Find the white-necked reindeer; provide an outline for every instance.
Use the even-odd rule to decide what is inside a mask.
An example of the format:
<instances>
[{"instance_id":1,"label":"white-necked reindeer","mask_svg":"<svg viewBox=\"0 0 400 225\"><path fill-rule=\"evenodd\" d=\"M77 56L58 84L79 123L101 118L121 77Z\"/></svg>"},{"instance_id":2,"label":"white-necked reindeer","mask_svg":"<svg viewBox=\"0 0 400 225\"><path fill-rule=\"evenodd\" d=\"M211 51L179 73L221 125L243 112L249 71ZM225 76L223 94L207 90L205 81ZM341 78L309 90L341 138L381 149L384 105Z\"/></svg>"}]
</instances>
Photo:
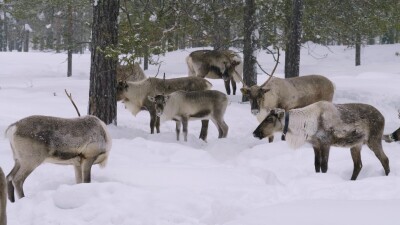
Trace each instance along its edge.
<instances>
[{"instance_id":1,"label":"white-necked reindeer","mask_svg":"<svg viewBox=\"0 0 400 225\"><path fill-rule=\"evenodd\" d=\"M334 93L334 86L332 82L324 76L318 75L310 75L284 79L273 76L279 62L279 50L278 52L278 56L276 60L276 64L269 78L261 86L255 85L249 87L243 82L243 88L241 88L241 92L249 99L251 107L251 113L256 116L258 121L260 122L264 120L270 110L276 108L281 108L287 111L288 110L303 107L319 101L332 101ZM273 142L273 136L269 137L269 142Z\"/></svg>"},{"instance_id":2,"label":"white-necked reindeer","mask_svg":"<svg viewBox=\"0 0 400 225\"><path fill-rule=\"evenodd\" d=\"M382 148L382 137L385 121L383 116L377 109L370 105L353 103L349 104L335 104L325 101L320 101L305 107L286 111L280 110L272 110L256 129L253 133L254 136L261 139L272 135L276 132L282 132L288 144L294 148L298 148L305 143L310 143L313 147L315 155L315 171L325 173L328 169L329 150L331 146L344 147L349 147L354 164L353 173L351 179L355 181L362 167L361 154L362 145L366 144L375 154L384 168L386 176L390 173L389 161Z\"/></svg>"}]
</instances>

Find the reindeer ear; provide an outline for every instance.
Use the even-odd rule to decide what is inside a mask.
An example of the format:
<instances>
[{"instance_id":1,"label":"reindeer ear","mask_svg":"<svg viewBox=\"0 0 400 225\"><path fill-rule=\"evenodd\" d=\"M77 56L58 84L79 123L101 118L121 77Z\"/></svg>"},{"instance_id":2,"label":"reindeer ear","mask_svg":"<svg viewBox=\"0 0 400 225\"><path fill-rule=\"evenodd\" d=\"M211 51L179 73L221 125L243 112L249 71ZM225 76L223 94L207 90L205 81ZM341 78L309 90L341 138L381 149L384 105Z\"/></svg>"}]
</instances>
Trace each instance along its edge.
<instances>
[{"instance_id":1,"label":"reindeer ear","mask_svg":"<svg viewBox=\"0 0 400 225\"><path fill-rule=\"evenodd\" d=\"M239 90L241 91L243 95L248 95L249 89L244 87Z\"/></svg>"},{"instance_id":2,"label":"reindeer ear","mask_svg":"<svg viewBox=\"0 0 400 225\"><path fill-rule=\"evenodd\" d=\"M164 98L165 102L169 100L170 96L171 95L165 95Z\"/></svg>"},{"instance_id":3,"label":"reindeer ear","mask_svg":"<svg viewBox=\"0 0 400 225\"><path fill-rule=\"evenodd\" d=\"M264 94L270 91L272 89L267 89L261 88L262 93Z\"/></svg>"},{"instance_id":4,"label":"reindeer ear","mask_svg":"<svg viewBox=\"0 0 400 225\"><path fill-rule=\"evenodd\" d=\"M152 96L148 96L148 100L151 102L155 102L155 98Z\"/></svg>"}]
</instances>

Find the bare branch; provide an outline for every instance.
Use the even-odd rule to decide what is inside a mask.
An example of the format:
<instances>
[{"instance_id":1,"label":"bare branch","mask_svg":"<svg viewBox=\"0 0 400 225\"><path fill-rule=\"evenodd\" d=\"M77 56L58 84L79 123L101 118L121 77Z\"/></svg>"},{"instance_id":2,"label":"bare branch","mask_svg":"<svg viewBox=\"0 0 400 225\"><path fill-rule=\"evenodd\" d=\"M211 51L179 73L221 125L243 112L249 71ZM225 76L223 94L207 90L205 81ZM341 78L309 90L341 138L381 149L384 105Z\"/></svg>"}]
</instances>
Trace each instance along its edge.
<instances>
[{"instance_id":1,"label":"bare branch","mask_svg":"<svg viewBox=\"0 0 400 225\"><path fill-rule=\"evenodd\" d=\"M67 96L70 100L74 107L79 117L81 116L79 111L77 107L72 98L72 94L68 94L67 90L65 88L65 92Z\"/></svg>"}]
</instances>

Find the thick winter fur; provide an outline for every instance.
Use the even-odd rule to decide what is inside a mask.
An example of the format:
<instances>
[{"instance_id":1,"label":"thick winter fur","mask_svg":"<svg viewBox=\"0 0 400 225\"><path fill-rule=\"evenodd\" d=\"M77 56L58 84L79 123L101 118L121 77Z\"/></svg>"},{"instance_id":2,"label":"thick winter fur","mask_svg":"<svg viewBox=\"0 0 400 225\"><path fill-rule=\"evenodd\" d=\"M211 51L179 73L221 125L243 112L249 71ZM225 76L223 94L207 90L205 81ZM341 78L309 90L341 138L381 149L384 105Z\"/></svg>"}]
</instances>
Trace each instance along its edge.
<instances>
[{"instance_id":1,"label":"thick winter fur","mask_svg":"<svg viewBox=\"0 0 400 225\"><path fill-rule=\"evenodd\" d=\"M398 128L398 129L390 134L384 135L383 135L382 139L389 143L394 142L396 142L400 140L400 128Z\"/></svg>"},{"instance_id":2,"label":"thick winter fur","mask_svg":"<svg viewBox=\"0 0 400 225\"><path fill-rule=\"evenodd\" d=\"M136 82L126 82L122 81L118 82L117 89L117 101L122 101L127 109L135 116L136 116L139 111L144 110L149 111L151 119L150 124L151 133L154 134L154 127L156 127L158 134L160 131L160 123L159 119L156 115L154 104L148 100L148 96L155 96L161 94L169 94L175 91L181 90L190 91L208 90L212 88L212 84L205 79L198 77L185 77L183 78L178 78L168 79L148 78L144 80Z\"/></svg>"},{"instance_id":3,"label":"thick winter fur","mask_svg":"<svg viewBox=\"0 0 400 225\"><path fill-rule=\"evenodd\" d=\"M363 144L366 144L375 154L380 161L384 168L386 176L390 173L389 161L382 148L381 139L384 127L384 117L377 109L372 106L365 104L335 104L325 101L321 101L299 109L293 109L286 112L289 116L288 130L286 135L286 139L289 145L295 148L299 147L306 142L312 144L315 154L315 168L316 172L326 172L328 168L328 162L330 146L345 147L350 148L354 164L354 169L351 179L355 180L362 168L362 164L360 152ZM274 110L272 110L254 132L254 136L261 139L269 136L276 132L281 132L285 124L285 112L278 113Z\"/></svg>"},{"instance_id":4,"label":"thick winter fur","mask_svg":"<svg viewBox=\"0 0 400 225\"><path fill-rule=\"evenodd\" d=\"M6 225L7 223L6 207L7 201L7 189L5 176L0 166L0 225Z\"/></svg>"},{"instance_id":5,"label":"thick winter fur","mask_svg":"<svg viewBox=\"0 0 400 225\"><path fill-rule=\"evenodd\" d=\"M116 73L117 81L121 81L119 80L126 81L138 81L146 79L146 75L144 73L142 69L138 63L134 63L133 65L118 65L117 68Z\"/></svg>"},{"instance_id":6,"label":"thick winter fur","mask_svg":"<svg viewBox=\"0 0 400 225\"><path fill-rule=\"evenodd\" d=\"M91 180L91 166L94 164L100 164L101 168L105 166L112 143L112 140L107 130L106 126L101 120L94 116L87 116L71 119L43 116L30 116L10 125L5 133L9 139L12 150L15 163L14 167L7 176L8 192L8 196L11 202L15 202L14 193L14 186L19 197L20 198L24 197L23 184L25 180L33 170L44 162L67 165L74 165L76 181L78 183L84 182L88 184Z\"/></svg>"},{"instance_id":7,"label":"thick winter fur","mask_svg":"<svg viewBox=\"0 0 400 225\"><path fill-rule=\"evenodd\" d=\"M230 83L232 84L233 94L236 95L236 82L239 82L241 80L243 71L243 63L241 58L238 54L233 51L229 50L199 50L191 53L186 59L189 71L189 76L196 76L204 78L219 79L223 79L225 83L225 86L227 94L230 95L231 92L230 87Z\"/></svg>"},{"instance_id":8,"label":"thick winter fur","mask_svg":"<svg viewBox=\"0 0 400 225\"><path fill-rule=\"evenodd\" d=\"M184 140L187 141L187 129L189 120L202 120L203 124L201 129L200 138L206 141L207 136L208 124L209 118L215 124L219 132L219 138L223 138L227 136L228 131L228 127L224 120L224 116L228 102L227 96L219 91L213 90L207 90L203 91L195 91L191 92L181 91L174 92L169 95L158 95L154 98L150 97L149 99L155 103L157 114L161 119L163 121L176 120L176 128L177 140L179 140L179 136L181 124L183 125L183 130Z\"/></svg>"},{"instance_id":9,"label":"thick winter fur","mask_svg":"<svg viewBox=\"0 0 400 225\"><path fill-rule=\"evenodd\" d=\"M287 110L304 107L313 103L320 101L332 101L334 92L334 86L332 82L324 76L318 75L309 75L298 77L285 79L274 77L264 86L254 85L250 87L243 87L241 90L242 94L248 97L251 105L251 113L256 116L259 122L263 121L270 110L276 108ZM273 136L269 137L269 138L272 143Z\"/></svg>"}]
</instances>

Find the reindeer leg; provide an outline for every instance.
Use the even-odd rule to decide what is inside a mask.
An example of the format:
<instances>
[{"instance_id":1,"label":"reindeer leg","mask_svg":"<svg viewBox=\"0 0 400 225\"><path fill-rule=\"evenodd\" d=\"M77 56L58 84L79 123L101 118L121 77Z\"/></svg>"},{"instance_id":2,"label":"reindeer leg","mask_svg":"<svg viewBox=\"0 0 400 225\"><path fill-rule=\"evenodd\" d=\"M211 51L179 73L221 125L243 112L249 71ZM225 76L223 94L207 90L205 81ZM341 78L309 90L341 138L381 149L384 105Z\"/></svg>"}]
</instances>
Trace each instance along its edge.
<instances>
[{"instance_id":1,"label":"reindeer leg","mask_svg":"<svg viewBox=\"0 0 400 225\"><path fill-rule=\"evenodd\" d=\"M184 139L185 143L187 141L188 129L188 118L184 116L182 116L182 120L183 130Z\"/></svg>"},{"instance_id":2,"label":"reindeer leg","mask_svg":"<svg viewBox=\"0 0 400 225\"><path fill-rule=\"evenodd\" d=\"M177 120L176 121L176 137L178 142L179 140L181 126L181 121Z\"/></svg>"},{"instance_id":3,"label":"reindeer leg","mask_svg":"<svg viewBox=\"0 0 400 225\"><path fill-rule=\"evenodd\" d=\"M272 136L269 136L268 139L269 143L272 143L274 139L274 138L273 134Z\"/></svg>"},{"instance_id":4,"label":"reindeer leg","mask_svg":"<svg viewBox=\"0 0 400 225\"><path fill-rule=\"evenodd\" d=\"M329 145L325 146L322 145L320 149L321 153L321 169L322 173L326 173L328 169L328 163L329 157L330 147Z\"/></svg>"},{"instance_id":5,"label":"reindeer leg","mask_svg":"<svg viewBox=\"0 0 400 225\"><path fill-rule=\"evenodd\" d=\"M367 144L369 148L373 151L381 163L385 171L385 175L387 176L390 173L389 160L385 153L384 152L382 147L381 140L377 140L375 141L369 141Z\"/></svg>"},{"instance_id":6,"label":"reindeer leg","mask_svg":"<svg viewBox=\"0 0 400 225\"><path fill-rule=\"evenodd\" d=\"M233 77L230 78L230 79L232 86L233 91L233 95L236 95L236 90L237 86L236 88L236 83Z\"/></svg>"},{"instance_id":7,"label":"reindeer leg","mask_svg":"<svg viewBox=\"0 0 400 225\"><path fill-rule=\"evenodd\" d=\"M84 158L82 156L81 163L81 177L83 178L82 182L85 183L90 183L91 181L91 168L93 164L96 159L96 157L92 157Z\"/></svg>"},{"instance_id":8,"label":"reindeer leg","mask_svg":"<svg viewBox=\"0 0 400 225\"><path fill-rule=\"evenodd\" d=\"M16 190L18 197L21 198L25 197L23 189L23 186L24 182L29 175L31 174L34 169L38 167L41 163L42 162L37 162L33 161L33 162L26 163L22 163L20 164L20 168L16 171L14 176L13 177L12 181Z\"/></svg>"},{"instance_id":9,"label":"reindeer leg","mask_svg":"<svg viewBox=\"0 0 400 225\"><path fill-rule=\"evenodd\" d=\"M82 181L82 169L80 164L78 165L74 165L75 176L76 182L77 184L82 183L83 179Z\"/></svg>"},{"instance_id":10,"label":"reindeer leg","mask_svg":"<svg viewBox=\"0 0 400 225\"><path fill-rule=\"evenodd\" d=\"M224 79L225 88L228 96L229 95L230 95L231 92L230 87L230 80L225 81Z\"/></svg>"},{"instance_id":11,"label":"reindeer leg","mask_svg":"<svg viewBox=\"0 0 400 225\"><path fill-rule=\"evenodd\" d=\"M160 133L160 117L156 116L156 124L155 122L157 133Z\"/></svg>"},{"instance_id":12,"label":"reindeer leg","mask_svg":"<svg viewBox=\"0 0 400 225\"><path fill-rule=\"evenodd\" d=\"M150 122L151 135L152 134L154 134L154 129L157 117L155 108L153 107L149 107L150 119L151 117Z\"/></svg>"},{"instance_id":13,"label":"reindeer leg","mask_svg":"<svg viewBox=\"0 0 400 225\"><path fill-rule=\"evenodd\" d=\"M199 138L205 141L206 141L206 140L208 133L208 128L209 120L201 120L202 124L201 130Z\"/></svg>"},{"instance_id":14,"label":"reindeer leg","mask_svg":"<svg viewBox=\"0 0 400 225\"><path fill-rule=\"evenodd\" d=\"M361 170L362 166L361 156L360 151L361 153L361 146L355 146L350 149L351 151L351 155L353 160L354 166L353 173L351 179L352 180L356 180L358 175Z\"/></svg>"},{"instance_id":15,"label":"reindeer leg","mask_svg":"<svg viewBox=\"0 0 400 225\"><path fill-rule=\"evenodd\" d=\"M315 158L315 162L314 163L315 167L315 171L318 173L320 172L321 168L321 160L322 162L321 154L321 150L318 148L314 146L313 146Z\"/></svg>"},{"instance_id":16,"label":"reindeer leg","mask_svg":"<svg viewBox=\"0 0 400 225\"><path fill-rule=\"evenodd\" d=\"M18 161L16 160L15 159L15 163L13 168L7 176L6 181L7 179L7 183L8 197L10 201L11 202L15 202L14 189L13 180L16 173L19 170L20 166Z\"/></svg>"}]
</instances>

